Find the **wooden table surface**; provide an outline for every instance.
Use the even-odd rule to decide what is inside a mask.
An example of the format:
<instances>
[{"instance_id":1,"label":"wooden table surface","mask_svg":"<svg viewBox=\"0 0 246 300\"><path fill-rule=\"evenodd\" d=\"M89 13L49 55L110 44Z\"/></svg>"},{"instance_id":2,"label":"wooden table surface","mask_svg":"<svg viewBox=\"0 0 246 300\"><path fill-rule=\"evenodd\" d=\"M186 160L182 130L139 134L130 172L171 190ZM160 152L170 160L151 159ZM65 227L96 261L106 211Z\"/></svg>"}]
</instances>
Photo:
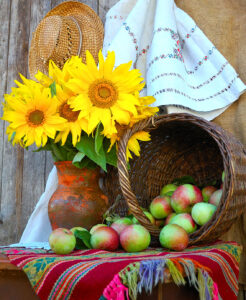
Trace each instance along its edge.
<instances>
[{"instance_id":1,"label":"wooden table surface","mask_svg":"<svg viewBox=\"0 0 246 300\"><path fill-rule=\"evenodd\" d=\"M30 283L25 273L21 269L10 263L6 255L0 255L0 300L35 300L39 299L32 288ZM166 284L160 284L155 288L153 290L152 294L148 295L144 292L138 296L138 300L181 300L195 300L199 299L198 293L193 287L185 286L179 287L172 283L168 283ZM83 299L77 300L91 300L93 299Z\"/></svg>"}]
</instances>

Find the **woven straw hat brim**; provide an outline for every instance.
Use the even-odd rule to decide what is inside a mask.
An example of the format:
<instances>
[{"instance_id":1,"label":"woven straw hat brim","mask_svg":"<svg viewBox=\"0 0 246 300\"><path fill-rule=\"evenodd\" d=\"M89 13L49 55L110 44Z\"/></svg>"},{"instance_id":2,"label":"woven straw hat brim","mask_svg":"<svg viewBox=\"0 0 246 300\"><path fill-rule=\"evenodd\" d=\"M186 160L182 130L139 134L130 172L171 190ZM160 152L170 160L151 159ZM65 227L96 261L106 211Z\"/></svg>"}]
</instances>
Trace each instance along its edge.
<instances>
[{"instance_id":1,"label":"woven straw hat brim","mask_svg":"<svg viewBox=\"0 0 246 300\"><path fill-rule=\"evenodd\" d=\"M103 44L104 30L102 22L98 15L88 6L82 3L73 1L68 1L60 4L51 10L44 18L45 19L52 16L57 16L66 17L70 16L75 18L81 30L82 34L82 43L81 50L79 54L85 62L85 51L88 50L90 51L97 63L98 61L98 53L101 48ZM48 73L48 64L44 64L44 63L38 54L39 50L37 46L37 31L35 31L33 35L29 52L29 70L30 76L33 80L35 74L40 71L46 74Z\"/></svg>"}]
</instances>

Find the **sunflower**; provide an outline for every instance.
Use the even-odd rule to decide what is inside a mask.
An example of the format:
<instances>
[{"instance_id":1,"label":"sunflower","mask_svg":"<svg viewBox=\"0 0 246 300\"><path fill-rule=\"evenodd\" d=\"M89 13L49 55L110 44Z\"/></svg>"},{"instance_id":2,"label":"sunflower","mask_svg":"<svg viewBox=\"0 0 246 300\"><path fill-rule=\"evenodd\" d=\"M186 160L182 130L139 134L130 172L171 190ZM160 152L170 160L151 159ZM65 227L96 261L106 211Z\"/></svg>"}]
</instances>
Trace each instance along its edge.
<instances>
[{"instance_id":1,"label":"sunflower","mask_svg":"<svg viewBox=\"0 0 246 300\"><path fill-rule=\"evenodd\" d=\"M91 54L87 50L86 55L86 64L80 63L70 69L71 78L66 85L73 93L77 94L77 96L70 99L68 102L74 111L80 111L79 115L79 119L84 118L88 120L88 134L92 133L99 123L102 123L104 128L103 133L106 136L117 133L116 126L116 122L121 125L129 125L132 117L136 117L138 115L137 106L140 105L139 99L133 94L138 92L143 88L144 84L139 70L129 70L131 66L131 62L119 66L114 69L115 61L115 56L114 52L109 52L105 61L101 51L99 53L99 69L97 66Z\"/></svg>"},{"instance_id":2,"label":"sunflower","mask_svg":"<svg viewBox=\"0 0 246 300\"><path fill-rule=\"evenodd\" d=\"M67 82L71 78L70 71L71 68L75 68L76 70L76 66L82 63L82 59L80 57L76 56L72 56L71 58L66 61L62 69L60 69L51 59L49 62L49 72L48 76L39 71L38 72L35 76L35 77L43 86L48 87L55 81L56 84L63 86L63 84Z\"/></svg>"},{"instance_id":3,"label":"sunflower","mask_svg":"<svg viewBox=\"0 0 246 300\"><path fill-rule=\"evenodd\" d=\"M51 101L50 89L44 88L39 83L32 82L28 88L29 89L28 98L26 98L26 89L19 88L16 96L13 94L8 95L5 99L4 111L2 119L10 123L6 131L10 139L12 139L14 143L18 143L25 147L29 146L36 142L37 147L43 146L47 143L48 137L54 138L57 130L63 129L64 119L57 115L57 101ZM22 96L21 92L25 93Z\"/></svg>"},{"instance_id":4,"label":"sunflower","mask_svg":"<svg viewBox=\"0 0 246 300\"><path fill-rule=\"evenodd\" d=\"M85 119L78 119L79 113L79 111L73 111L69 104L68 103L68 99L69 99L73 96L68 92L70 91L63 90L59 84L56 88L56 96L58 100L58 112L59 116L63 118L65 121L63 125L63 130L60 131L56 137L55 142L57 142L61 141L61 144L64 145L66 141L69 134L70 132L72 136L72 142L75 147L76 143L80 141L81 134L82 130L87 131L88 127L88 121Z\"/></svg>"},{"instance_id":5,"label":"sunflower","mask_svg":"<svg viewBox=\"0 0 246 300\"><path fill-rule=\"evenodd\" d=\"M144 131L139 131L132 135L129 140L126 149L126 154L127 160L128 162L131 157L132 159L131 150L136 156L140 156L140 146L138 142L138 140L143 141L149 141L150 139L150 135L148 132ZM108 151L109 152L115 143L117 143L122 137L125 131L128 127L117 124L116 123L117 132L118 133L114 134L110 137L110 141L111 143L109 148Z\"/></svg>"},{"instance_id":6,"label":"sunflower","mask_svg":"<svg viewBox=\"0 0 246 300\"><path fill-rule=\"evenodd\" d=\"M148 141L151 139L149 133L144 131L141 131L137 132L131 136L128 142L126 150L126 157L128 162L129 158L133 158L132 157L130 150L131 151L137 156L140 156L140 146L138 141Z\"/></svg>"},{"instance_id":7,"label":"sunflower","mask_svg":"<svg viewBox=\"0 0 246 300\"><path fill-rule=\"evenodd\" d=\"M156 114L159 110L159 108L157 107L150 107L149 105L154 103L155 102L155 98L151 96L147 96L145 97L139 97L139 101L140 105L137 106L137 110L138 114L137 115L132 117L129 125L130 125L131 128L133 125L141 120L148 118Z\"/></svg>"}]
</instances>

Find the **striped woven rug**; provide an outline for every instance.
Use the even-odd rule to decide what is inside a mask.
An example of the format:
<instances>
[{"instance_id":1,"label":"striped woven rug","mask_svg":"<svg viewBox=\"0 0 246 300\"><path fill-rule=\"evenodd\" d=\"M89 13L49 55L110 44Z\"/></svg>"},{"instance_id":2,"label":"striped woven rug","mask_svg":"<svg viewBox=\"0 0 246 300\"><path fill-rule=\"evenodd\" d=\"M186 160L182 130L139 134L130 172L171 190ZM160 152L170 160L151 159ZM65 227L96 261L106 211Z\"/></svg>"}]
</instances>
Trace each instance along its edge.
<instances>
[{"instance_id":1,"label":"striped woven rug","mask_svg":"<svg viewBox=\"0 0 246 300\"><path fill-rule=\"evenodd\" d=\"M40 249L10 248L1 249L2 253L6 254L13 264L23 269L40 299L65 299L74 300L83 299L87 300L106 299L115 300L136 299L138 293L144 289L149 292L159 282L174 281L178 286L188 282L197 289L202 300L216 299L230 300L237 299L238 287L239 262L241 247L234 242L226 243L219 242L205 247L192 247L180 252L167 252L160 248L147 250L139 253L111 252L99 250L81 250L75 251L68 255L57 255L49 251Z\"/></svg>"}]
</instances>

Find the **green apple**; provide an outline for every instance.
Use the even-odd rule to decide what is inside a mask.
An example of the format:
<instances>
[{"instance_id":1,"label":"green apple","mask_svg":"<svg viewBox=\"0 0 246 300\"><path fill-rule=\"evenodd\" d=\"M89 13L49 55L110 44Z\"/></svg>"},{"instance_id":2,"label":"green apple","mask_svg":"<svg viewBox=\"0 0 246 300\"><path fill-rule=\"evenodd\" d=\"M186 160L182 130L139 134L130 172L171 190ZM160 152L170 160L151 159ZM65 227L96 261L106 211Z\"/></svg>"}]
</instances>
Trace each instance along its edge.
<instances>
[{"instance_id":1,"label":"green apple","mask_svg":"<svg viewBox=\"0 0 246 300\"><path fill-rule=\"evenodd\" d=\"M132 224L134 225L130 225L120 233L120 242L124 250L128 252L137 252L142 251L148 247L150 243L151 239L151 238L150 234L146 228L142 226L137 224Z\"/></svg>"},{"instance_id":2,"label":"green apple","mask_svg":"<svg viewBox=\"0 0 246 300\"><path fill-rule=\"evenodd\" d=\"M183 228L178 225L174 224L169 224L165 226L164 226L160 233L159 238L161 245L166 248L173 250L180 251L184 250L188 245L189 241L189 238L187 233Z\"/></svg>"},{"instance_id":3,"label":"green apple","mask_svg":"<svg viewBox=\"0 0 246 300\"><path fill-rule=\"evenodd\" d=\"M103 224L98 224L94 225L90 230L90 233L93 234L97 229L101 227L105 227L106 226L107 228L107 225Z\"/></svg>"},{"instance_id":4,"label":"green apple","mask_svg":"<svg viewBox=\"0 0 246 300\"><path fill-rule=\"evenodd\" d=\"M166 185L161 189L160 196L163 196L167 194L168 193L170 193L171 196L171 193L175 191L177 188L178 187L174 184L168 184Z\"/></svg>"},{"instance_id":5,"label":"green apple","mask_svg":"<svg viewBox=\"0 0 246 300\"><path fill-rule=\"evenodd\" d=\"M173 218L177 215L176 213L173 213L169 214L165 220L165 225L169 224Z\"/></svg>"},{"instance_id":6,"label":"green apple","mask_svg":"<svg viewBox=\"0 0 246 300\"><path fill-rule=\"evenodd\" d=\"M165 218L170 214L173 212L171 205L171 201L169 196L165 195L167 196L159 196L153 199L151 203L149 208L152 215L157 219L161 219Z\"/></svg>"},{"instance_id":7,"label":"green apple","mask_svg":"<svg viewBox=\"0 0 246 300\"><path fill-rule=\"evenodd\" d=\"M217 189L213 186L207 186L203 188L202 191L203 201L205 202L209 202L209 200L211 196L216 190Z\"/></svg>"},{"instance_id":8,"label":"green apple","mask_svg":"<svg viewBox=\"0 0 246 300\"><path fill-rule=\"evenodd\" d=\"M76 243L76 239L72 231L68 229L64 228L58 228L53 231L52 232L49 237L49 243L52 250L57 254L68 254L74 250Z\"/></svg>"},{"instance_id":9,"label":"green apple","mask_svg":"<svg viewBox=\"0 0 246 300\"><path fill-rule=\"evenodd\" d=\"M148 219L149 219L152 224L155 224L155 220L153 216L152 216L150 212L146 211L143 211L143 212ZM133 216L132 223L135 224L139 224L139 221L134 217Z\"/></svg>"},{"instance_id":10,"label":"green apple","mask_svg":"<svg viewBox=\"0 0 246 300\"><path fill-rule=\"evenodd\" d=\"M90 241L91 245L93 249L98 249L110 251L115 251L119 246L119 236L118 234L113 228L105 226L101 226L101 227L94 231L91 236Z\"/></svg>"},{"instance_id":11,"label":"green apple","mask_svg":"<svg viewBox=\"0 0 246 300\"><path fill-rule=\"evenodd\" d=\"M223 190L222 189L218 189L220 190L215 191L211 196L209 200L209 203L214 205L218 207L220 203L222 195Z\"/></svg>"},{"instance_id":12,"label":"green apple","mask_svg":"<svg viewBox=\"0 0 246 300\"><path fill-rule=\"evenodd\" d=\"M121 218L117 220L112 224L111 225L110 227L112 228L119 234L128 226L132 224L133 224L132 220L128 218L124 217L125 218Z\"/></svg>"},{"instance_id":13,"label":"green apple","mask_svg":"<svg viewBox=\"0 0 246 300\"><path fill-rule=\"evenodd\" d=\"M194 232L195 231L197 227L190 214L186 213L180 213L182 214L178 214L171 219L169 223L170 224L175 224L180 226L189 234Z\"/></svg>"},{"instance_id":14,"label":"green apple","mask_svg":"<svg viewBox=\"0 0 246 300\"><path fill-rule=\"evenodd\" d=\"M198 203L193 206L191 213L193 219L197 224L201 226L205 224L211 219L217 208L216 206L209 203L200 202L202 203Z\"/></svg>"},{"instance_id":15,"label":"green apple","mask_svg":"<svg viewBox=\"0 0 246 300\"><path fill-rule=\"evenodd\" d=\"M222 179L221 177L223 183L224 181L225 175L225 171L223 171L222 174Z\"/></svg>"}]
</instances>

